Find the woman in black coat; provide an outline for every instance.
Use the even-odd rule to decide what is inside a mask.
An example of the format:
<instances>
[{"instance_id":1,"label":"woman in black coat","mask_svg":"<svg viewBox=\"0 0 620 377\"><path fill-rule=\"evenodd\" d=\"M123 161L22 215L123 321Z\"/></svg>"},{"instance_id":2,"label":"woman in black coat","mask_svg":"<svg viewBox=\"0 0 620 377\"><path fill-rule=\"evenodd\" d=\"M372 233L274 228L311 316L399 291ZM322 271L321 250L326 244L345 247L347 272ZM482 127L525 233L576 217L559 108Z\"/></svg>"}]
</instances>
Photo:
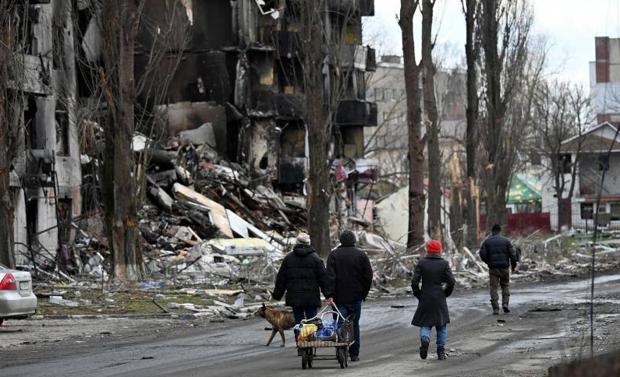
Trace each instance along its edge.
<instances>
[{"instance_id":1,"label":"woman in black coat","mask_svg":"<svg viewBox=\"0 0 620 377\"><path fill-rule=\"evenodd\" d=\"M420 334L421 340L420 355L422 359L426 359L429 345L432 327L436 327L437 337L437 350L438 360L446 359L445 348L447 337L447 325L450 321L446 299L452 292L456 283L447 261L441 258L442 247L440 242L432 239L426 243L427 256L419 262L415 268L412 283L413 294L418 298L419 302L411 324L420 327ZM420 290L420 281L422 286Z\"/></svg>"}]
</instances>

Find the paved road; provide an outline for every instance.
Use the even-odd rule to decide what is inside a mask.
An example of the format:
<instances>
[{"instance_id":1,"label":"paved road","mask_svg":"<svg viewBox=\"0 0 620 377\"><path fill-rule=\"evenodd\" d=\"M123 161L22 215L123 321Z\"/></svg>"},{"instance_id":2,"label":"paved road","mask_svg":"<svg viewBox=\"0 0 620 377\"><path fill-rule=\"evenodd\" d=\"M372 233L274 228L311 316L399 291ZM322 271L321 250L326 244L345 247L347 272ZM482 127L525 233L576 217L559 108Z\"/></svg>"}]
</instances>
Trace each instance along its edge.
<instances>
[{"instance_id":1,"label":"paved road","mask_svg":"<svg viewBox=\"0 0 620 377\"><path fill-rule=\"evenodd\" d=\"M277 338L270 348L264 346L270 332L263 330L267 323L260 319L199 327L179 334L162 330L161 334L147 334L146 338L63 344L53 346L4 352L0 356L0 376L54 377L89 376L146 376L313 376L334 373L344 376L533 376L543 376L548 367L565 357L573 357L581 350L585 310L584 299L588 292L586 279L558 284L531 285L513 289L513 313L499 317L490 316L486 291L458 293L448 301L453 322L449 326L449 360L440 363L433 352L425 362L417 357L418 339L416 328L409 325L416 304L413 298L369 303L363 309L361 361L344 370L339 369L336 361L315 361L313 370L302 371L293 343L291 331L287 335L288 345L282 349ZM598 278L597 291L600 297L597 309L599 316L597 334L607 335L604 348L612 347L617 340L617 321L620 299L620 274Z\"/></svg>"}]
</instances>

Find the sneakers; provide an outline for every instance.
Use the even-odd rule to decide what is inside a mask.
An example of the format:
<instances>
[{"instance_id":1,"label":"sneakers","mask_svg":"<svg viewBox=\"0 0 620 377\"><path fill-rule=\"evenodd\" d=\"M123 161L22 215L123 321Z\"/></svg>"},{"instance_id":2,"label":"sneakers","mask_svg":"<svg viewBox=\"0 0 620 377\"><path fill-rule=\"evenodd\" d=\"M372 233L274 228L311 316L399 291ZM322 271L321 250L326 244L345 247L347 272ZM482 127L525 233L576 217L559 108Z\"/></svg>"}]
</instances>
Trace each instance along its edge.
<instances>
[{"instance_id":1,"label":"sneakers","mask_svg":"<svg viewBox=\"0 0 620 377\"><path fill-rule=\"evenodd\" d=\"M351 362L355 362L359 361L359 356L350 356L350 360Z\"/></svg>"},{"instance_id":2,"label":"sneakers","mask_svg":"<svg viewBox=\"0 0 620 377\"><path fill-rule=\"evenodd\" d=\"M499 308L493 308L493 315L499 315Z\"/></svg>"},{"instance_id":3,"label":"sneakers","mask_svg":"<svg viewBox=\"0 0 620 377\"><path fill-rule=\"evenodd\" d=\"M445 349L443 348L438 348L437 351L438 360L446 360L447 356L446 357Z\"/></svg>"},{"instance_id":4,"label":"sneakers","mask_svg":"<svg viewBox=\"0 0 620 377\"><path fill-rule=\"evenodd\" d=\"M426 359L428 354L428 351L430 340L426 338L422 338L421 342L421 346L419 352L421 359Z\"/></svg>"},{"instance_id":5,"label":"sneakers","mask_svg":"<svg viewBox=\"0 0 620 377\"><path fill-rule=\"evenodd\" d=\"M508 306L503 306L502 308L504 313L510 313L510 310Z\"/></svg>"}]
</instances>

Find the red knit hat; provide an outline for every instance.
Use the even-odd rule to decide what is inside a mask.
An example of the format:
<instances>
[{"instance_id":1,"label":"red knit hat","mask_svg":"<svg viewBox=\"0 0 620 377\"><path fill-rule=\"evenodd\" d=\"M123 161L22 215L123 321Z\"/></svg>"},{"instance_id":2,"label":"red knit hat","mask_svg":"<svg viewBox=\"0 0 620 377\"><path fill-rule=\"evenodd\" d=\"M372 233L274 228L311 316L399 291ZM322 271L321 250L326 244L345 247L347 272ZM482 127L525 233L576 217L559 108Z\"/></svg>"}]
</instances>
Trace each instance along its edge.
<instances>
[{"instance_id":1,"label":"red knit hat","mask_svg":"<svg viewBox=\"0 0 620 377\"><path fill-rule=\"evenodd\" d=\"M440 242L436 240L428 240L426 244L426 249L428 253L433 254L437 254L441 253L442 249L442 246Z\"/></svg>"}]
</instances>

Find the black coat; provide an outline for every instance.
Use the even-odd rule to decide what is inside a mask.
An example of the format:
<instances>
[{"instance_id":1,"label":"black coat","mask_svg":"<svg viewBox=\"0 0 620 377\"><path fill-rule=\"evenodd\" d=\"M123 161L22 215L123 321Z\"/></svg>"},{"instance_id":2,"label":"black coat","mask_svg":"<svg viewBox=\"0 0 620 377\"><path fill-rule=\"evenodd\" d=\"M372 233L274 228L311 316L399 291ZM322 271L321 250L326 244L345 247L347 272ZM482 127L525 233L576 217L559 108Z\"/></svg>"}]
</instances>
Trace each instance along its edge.
<instances>
[{"instance_id":1,"label":"black coat","mask_svg":"<svg viewBox=\"0 0 620 377\"><path fill-rule=\"evenodd\" d=\"M419 302L411 324L420 327L442 326L450 322L446 298L450 296L453 290L455 284L455 280L449 266L448 262L437 255L428 255L418 263L415 268L412 283L413 294L418 298ZM420 290L420 280L423 285Z\"/></svg>"},{"instance_id":2,"label":"black coat","mask_svg":"<svg viewBox=\"0 0 620 377\"><path fill-rule=\"evenodd\" d=\"M285 301L287 306L298 307L321 306L321 301L319 289L327 296L326 291L328 286L326 273L324 263L316 253L313 247L308 245L296 245L291 253L285 256L276 278L276 282L274 291L272 295L274 299L280 300L286 291Z\"/></svg>"},{"instance_id":3,"label":"black coat","mask_svg":"<svg viewBox=\"0 0 620 377\"><path fill-rule=\"evenodd\" d=\"M327 271L329 278L330 286L329 290L336 304L350 304L365 300L371 287L373 276L372 268L366 253L352 245L342 245L333 250L330 254L327 261Z\"/></svg>"},{"instance_id":4,"label":"black coat","mask_svg":"<svg viewBox=\"0 0 620 377\"><path fill-rule=\"evenodd\" d=\"M481 258L491 269L506 268L510 267L511 265L515 265L519 258L510 240L498 234L491 234L482 244L479 253Z\"/></svg>"}]
</instances>

